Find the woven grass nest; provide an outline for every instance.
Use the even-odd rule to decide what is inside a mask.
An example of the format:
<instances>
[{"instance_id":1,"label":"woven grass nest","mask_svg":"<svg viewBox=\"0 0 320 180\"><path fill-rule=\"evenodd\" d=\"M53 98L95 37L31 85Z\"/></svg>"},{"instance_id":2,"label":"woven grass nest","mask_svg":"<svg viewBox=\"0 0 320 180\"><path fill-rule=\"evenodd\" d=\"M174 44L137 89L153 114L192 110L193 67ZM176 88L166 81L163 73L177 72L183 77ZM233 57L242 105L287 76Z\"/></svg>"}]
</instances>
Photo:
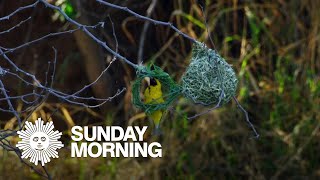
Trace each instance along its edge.
<instances>
[{"instance_id":1,"label":"woven grass nest","mask_svg":"<svg viewBox=\"0 0 320 180\"><path fill-rule=\"evenodd\" d=\"M191 62L187 69L182 78L182 93L187 97L191 99L196 103L199 103L205 105L216 104L219 102L219 98L222 97L221 102L223 104L228 102L235 95L238 81L235 73L231 66L214 50L208 48L205 44L199 42L194 44L192 51L192 57ZM223 91L223 96L220 95Z\"/></svg>"}]
</instances>

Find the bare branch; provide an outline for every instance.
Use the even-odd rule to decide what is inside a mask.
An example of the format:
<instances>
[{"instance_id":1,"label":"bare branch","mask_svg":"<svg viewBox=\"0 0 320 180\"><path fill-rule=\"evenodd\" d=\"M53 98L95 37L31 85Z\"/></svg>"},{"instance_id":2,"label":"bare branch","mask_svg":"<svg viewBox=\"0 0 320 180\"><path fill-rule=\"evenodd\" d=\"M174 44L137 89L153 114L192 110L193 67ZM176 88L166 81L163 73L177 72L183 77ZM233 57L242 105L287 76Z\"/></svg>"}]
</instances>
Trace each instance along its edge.
<instances>
[{"instance_id":1,"label":"bare branch","mask_svg":"<svg viewBox=\"0 0 320 180\"><path fill-rule=\"evenodd\" d=\"M95 41L109 52L118 58L124 61L131 66L135 68L138 68L138 65L133 63L129 60L123 56L119 54L113 50L104 42L99 39L89 31L87 26L81 24L74 20L70 18L62 11L60 7L55 6L49 3L45 0L38 0L40 1L46 5L48 7L55 10L59 11L61 15L63 15L67 21L77 26L78 27Z\"/></svg>"},{"instance_id":2,"label":"bare branch","mask_svg":"<svg viewBox=\"0 0 320 180\"><path fill-rule=\"evenodd\" d=\"M0 85L1 91L5 98L7 98L7 103L9 107L9 110L13 113L16 118L17 118L19 127L21 128L21 120L19 115L15 110L15 109L12 104L10 99L9 98L9 97L6 91L3 83L1 79L0 80Z\"/></svg>"},{"instance_id":3,"label":"bare branch","mask_svg":"<svg viewBox=\"0 0 320 180\"><path fill-rule=\"evenodd\" d=\"M37 1L34 3L26 6L20 7L13 12L6 16L0 18L0 21L7 20L9 20L12 16L21 11L27 9L36 7L36 5L40 2L38 1Z\"/></svg>"},{"instance_id":4,"label":"bare branch","mask_svg":"<svg viewBox=\"0 0 320 180\"><path fill-rule=\"evenodd\" d=\"M32 18L30 17L28 17L28 18L22 21L21 21L16 25L12 27L11 28L4 31L0 32L0 36L2 34L8 33L13 30L19 27L21 27L19 26L23 24Z\"/></svg>"},{"instance_id":5,"label":"bare branch","mask_svg":"<svg viewBox=\"0 0 320 180\"><path fill-rule=\"evenodd\" d=\"M95 0L98 2L109 7L117 9L122 10L130 14L131 14L137 18L141 19L142 20L149 21L157 25L160 25L167 26L178 33L179 34L194 43L197 41L193 38L184 33L177 28L170 22L166 22L155 20L145 16L143 16L131 10L127 7L120 6L107 2L103 0Z\"/></svg>"}]
</instances>

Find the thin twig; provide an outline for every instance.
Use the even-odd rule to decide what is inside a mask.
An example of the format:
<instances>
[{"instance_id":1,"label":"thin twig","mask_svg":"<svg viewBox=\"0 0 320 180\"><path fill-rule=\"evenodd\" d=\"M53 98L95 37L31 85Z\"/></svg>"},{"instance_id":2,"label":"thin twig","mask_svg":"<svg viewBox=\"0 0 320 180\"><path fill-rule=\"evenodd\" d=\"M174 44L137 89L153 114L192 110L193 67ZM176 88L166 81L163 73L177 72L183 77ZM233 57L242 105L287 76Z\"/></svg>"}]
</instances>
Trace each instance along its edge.
<instances>
[{"instance_id":1,"label":"thin twig","mask_svg":"<svg viewBox=\"0 0 320 180\"><path fill-rule=\"evenodd\" d=\"M148 28L150 24L150 21L146 21L144 24L141 34L139 42L138 57L138 64L142 64L143 60L143 56L144 48L145 39ZM147 13L146 17L150 17L157 3L157 0L152 0L151 5L150 3L148 10L147 8Z\"/></svg>"},{"instance_id":2,"label":"thin twig","mask_svg":"<svg viewBox=\"0 0 320 180\"><path fill-rule=\"evenodd\" d=\"M222 89L220 96L219 95L219 100L217 104L213 107L201 113L195 115L191 117L186 118L190 121L202 115L209 113L209 112L218 108L221 106L221 102L224 96L225 95L223 90Z\"/></svg>"},{"instance_id":3,"label":"thin twig","mask_svg":"<svg viewBox=\"0 0 320 180\"><path fill-rule=\"evenodd\" d=\"M4 31L0 32L0 36L2 34L8 33L13 30L19 27L21 27L19 26L31 19L31 17L28 17L28 18L19 22L19 23L12 27Z\"/></svg>"},{"instance_id":4,"label":"thin twig","mask_svg":"<svg viewBox=\"0 0 320 180\"><path fill-rule=\"evenodd\" d=\"M16 111L15 110L15 109L12 104L10 98L9 100L9 96L5 90L5 87L1 79L0 78L0 83L1 91L5 98L7 98L7 103L9 107L9 110L12 111L12 112L17 119L18 121L18 125L21 129L21 121L20 117Z\"/></svg>"},{"instance_id":5,"label":"thin twig","mask_svg":"<svg viewBox=\"0 0 320 180\"><path fill-rule=\"evenodd\" d=\"M131 14L137 18L141 19L142 20L149 21L155 24L156 25L160 25L167 26L178 33L179 34L189 40L194 43L197 42L195 39L186 34L182 32L177 28L170 22L166 22L155 20L145 16L143 16L131 10L127 7L125 7L117 5L101 0L95 0L98 2L102 4L110 7L113 8L117 9L122 10L130 14Z\"/></svg>"},{"instance_id":6,"label":"thin twig","mask_svg":"<svg viewBox=\"0 0 320 180\"><path fill-rule=\"evenodd\" d=\"M55 6L51 4L45 0L38 0L40 1L47 7L48 7L55 10L59 11L61 15L63 15L66 20L67 21L77 26L78 27L95 41L109 52L118 58L124 61L131 66L135 68L138 68L138 65L134 63L118 53L117 53L108 46L107 45L107 44L99 39L88 30L88 27L82 24L81 24L74 20L68 17L64 11L62 11L60 7Z\"/></svg>"},{"instance_id":7,"label":"thin twig","mask_svg":"<svg viewBox=\"0 0 320 180\"><path fill-rule=\"evenodd\" d=\"M32 4L26 6L20 7L13 12L6 16L0 18L0 21L7 20L9 20L12 16L21 11L27 9L36 7L36 5L40 2L38 1L37 1Z\"/></svg>"},{"instance_id":8,"label":"thin twig","mask_svg":"<svg viewBox=\"0 0 320 180\"><path fill-rule=\"evenodd\" d=\"M249 117L247 111L244 109L234 95L233 98L237 104L238 107L245 115L246 120L249 125L254 132L255 134L254 138L259 138L260 135L258 133L253 125L249 119Z\"/></svg>"},{"instance_id":9,"label":"thin twig","mask_svg":"<svg viewBox=\"0 0 320 180\"><path fill-rule=\"evenodd\" d=\"M216 49L213 41L209 31L209 27L207 21L207 19L203 5L199 5L199 7L200 7L204 18L204 22L205 24L207 33L210 41L212 45L214 50Z\"/></svg>"}]
</instances>

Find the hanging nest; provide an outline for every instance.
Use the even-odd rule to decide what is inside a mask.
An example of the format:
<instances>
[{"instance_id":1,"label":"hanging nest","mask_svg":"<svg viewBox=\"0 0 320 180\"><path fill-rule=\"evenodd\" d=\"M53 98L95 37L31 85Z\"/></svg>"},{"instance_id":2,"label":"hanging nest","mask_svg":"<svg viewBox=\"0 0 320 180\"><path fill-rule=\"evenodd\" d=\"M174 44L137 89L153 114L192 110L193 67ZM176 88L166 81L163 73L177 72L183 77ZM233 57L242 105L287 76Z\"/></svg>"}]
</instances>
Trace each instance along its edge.
<instances>
[{"instance_id":1,"label":"hanging nest","mask_svg":"<svg viewBox=\"0 0 320 180\"><path fill-rule=\"evenodd\" d=\"M153 68L152 70L151 66L147 66L149 67L143 66L138 66L136 74L137 74L137 78L133 83L132 87L133 103L136 107L141 109L143 110L148 114L152 113L158 110L166 110L171 103L181 94L181 87L174 82L170 76L159 67L152 64ZM161 83L164 102L159 104L151 103L146 104L142 101L140 97L141 91L141 84L145 77L152 77L158 79Z\"/></svg>"},{"instance_id":2,"label":"hanging nest","mask_svg":"<svg viewBox=\"0 0 320 180\"><path fill-rule=\"evenodd\" d=\"M182 93L187 97L193 100L195 103L199 103L205 105L216 104L219 102L219 98L222 97L221 104L227 103L235 94L237 87L238 80L234 71L230 65L215 51L207 47L202 43L198 42L193 44L192 57L191 62L182 78ZM220 95L223 91L223 96Z\"/></svg>"}]
</instances>

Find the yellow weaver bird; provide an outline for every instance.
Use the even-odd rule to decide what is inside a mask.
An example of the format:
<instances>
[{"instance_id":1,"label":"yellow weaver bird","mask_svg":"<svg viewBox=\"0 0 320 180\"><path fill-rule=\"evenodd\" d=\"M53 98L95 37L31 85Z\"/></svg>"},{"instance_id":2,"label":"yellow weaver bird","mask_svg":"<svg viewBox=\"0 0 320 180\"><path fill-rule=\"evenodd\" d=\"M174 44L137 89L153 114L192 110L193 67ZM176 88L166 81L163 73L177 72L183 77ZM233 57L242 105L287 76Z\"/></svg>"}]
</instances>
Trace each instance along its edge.
<instances>
[{"instance_id":1,"label":"yellow weaver bird","mask_svg":"<svg viewBox=\"0 0 320 180\"><path fill-rule=\"evenodd\" d=\"M146 80L148 85L144 92L144 103L149 104L147 103L154 104L159 104L164 102L164 100L162 97L162 92L161 85L160 81L154 78L152 78L146 77L145 80ZM157 110L149 115L150 119L154 122L155 127L154 132L154 134L158 135L161 133L160 128L160 123L163 115L163 111L161 110Z\"/></svg>"}]
</instances>

